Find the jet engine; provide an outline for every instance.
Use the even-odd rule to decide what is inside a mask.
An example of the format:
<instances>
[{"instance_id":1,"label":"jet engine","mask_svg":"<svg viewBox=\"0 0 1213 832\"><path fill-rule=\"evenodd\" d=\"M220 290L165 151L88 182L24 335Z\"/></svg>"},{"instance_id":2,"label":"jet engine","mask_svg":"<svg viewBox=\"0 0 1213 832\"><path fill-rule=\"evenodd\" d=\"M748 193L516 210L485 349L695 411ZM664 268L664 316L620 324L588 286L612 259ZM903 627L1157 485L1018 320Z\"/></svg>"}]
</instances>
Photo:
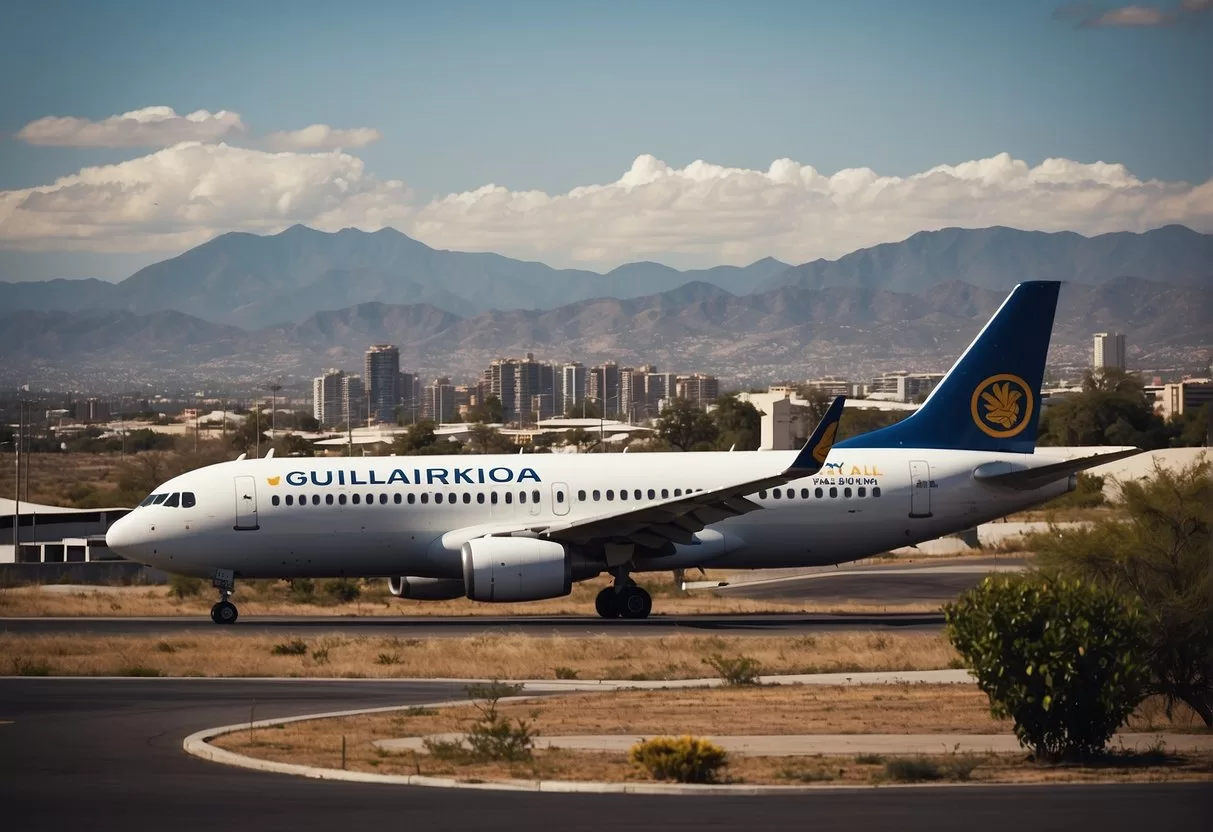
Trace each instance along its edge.
<instances>
[{"instance_id":1,"label":"jet engine","mask_svg":"<svg viewBox=\"0 0 1213 832\"><path fill-rule=\"evenodd\" d=\"M448 600L464 597L465 593L463 580L455 579L445 579L405 576L389 578L389 590L395 597L417 600Z\"/></svg>"},{"instance_id":2,"label":"jet engine","mask_svg":"<svg viewBox=\"0 0 1213 832\"><path fill-rule=\"evenodd\" d=\"M497 602L529 601L566 596L571 592L573 572L571 557L563 545L554 542L522 537L482 537L464 543L461 552L466 597L476 601Z\"/></svg>"}]
</instances>

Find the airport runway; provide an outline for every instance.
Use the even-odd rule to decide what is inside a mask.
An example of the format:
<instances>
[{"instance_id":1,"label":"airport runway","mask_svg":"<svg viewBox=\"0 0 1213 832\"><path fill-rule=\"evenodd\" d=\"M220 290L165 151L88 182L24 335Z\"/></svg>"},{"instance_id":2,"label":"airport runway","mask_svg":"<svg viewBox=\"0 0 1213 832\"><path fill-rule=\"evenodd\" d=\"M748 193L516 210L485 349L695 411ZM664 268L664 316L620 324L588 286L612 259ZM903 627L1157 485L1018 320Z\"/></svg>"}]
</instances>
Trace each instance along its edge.
<instances>
[{"instance_id":1,"label":"airport runway","mask_svg":"<svg viewBox=\"0 0 1213 832\"><path fill-rule=\"evenodd\" d=\"M807 796L770 797L566 795L431 789L317 781L230 768L189 757L180 750L183 737L197 729L246 720L255 701L257 717L441 700L461 694L449 684L415 682L117 679L24 679L0 678L0 803L4 808L6 828L19 832L68 829L158 832L165 830L326 832L369 829L478 830L525 829L621 830L854 829L940 830L1033 830L1208 829L1213 821L1213 794L1208 783L1035 787L932 787L920 789L829 789Z\"/></svg>"},{"instance_id":2,"label":"airport runway","mask_svg":"<svg viewBox=\"0 0 1213 832\"><path fill-rule=\"evenodd\" d=\"M674 634L766 635L833 631L891 629L902 631L935 631L943 625L943 615L936 613L903 613L801 614L657 615L642 621L606 620L593 616L472 616L454 617L418 616L350 618L333 616L279 617L242 616L236 624L222 629L204 616L144 618L89 617L0 618L0 633L29 634L176 635L190 632L249 634L300 635L338 633L350 635L441 638L513 633L537 636L664 636Z\"/></svg>"}]
</instances>

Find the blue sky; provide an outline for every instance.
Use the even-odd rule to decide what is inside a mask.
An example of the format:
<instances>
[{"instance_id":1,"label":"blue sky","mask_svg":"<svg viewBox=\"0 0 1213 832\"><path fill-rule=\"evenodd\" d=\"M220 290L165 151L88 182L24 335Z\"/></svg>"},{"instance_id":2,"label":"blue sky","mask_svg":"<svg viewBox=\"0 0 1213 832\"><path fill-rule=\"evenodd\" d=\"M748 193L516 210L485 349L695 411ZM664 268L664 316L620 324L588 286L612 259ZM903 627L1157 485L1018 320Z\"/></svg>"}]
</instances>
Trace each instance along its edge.
<instances>
[{"instance_id":1,"label":"blue sky","mask_svg":"<svg viewBox=\"0 0 1213 832\"><path fill-rule=\"evenodd\" d=\"M352 152L377 181L402 180L416 204L487 185L557 195L581 186L614 182L644 153L678 170L698 159L729 168L763 171L776 159L790 158L827 176L847 168L870 168L883 176L903 177L1004 153L1033 167L1048 158L1121 164L1137 178L1199 185L1213 178L1213 42L1208 11L1185 14L1171 26L1083 26L1118 4L1084 7L1059 15L1056 2L871 2L478 3L306 2L38 2L11 9L0 44L0 160L0 192L36 188L91 165L112 165L154 152L155 148L35 146L14 137L25 124L50 115L96 120L154 105L240 113L248 140L313 124L377 129L383 138ZM122 242L94 246L41 234L0 241L0 279L122 275L129 266L159 259L190 236L165 237L163 247L132 251ZM553 235L559 242L506 253L607 266L622 257L615 249L595 260L603 245ZM727 248L704 252L693 246L643 254L671 262L728 259ZM438 245L466 237L434 233ZM479 247L483 236L468 234L466 247ZM404 230L437 227L432 220ZM245 227L234 221L213 231Z\"/></svg>"}]
</instances>

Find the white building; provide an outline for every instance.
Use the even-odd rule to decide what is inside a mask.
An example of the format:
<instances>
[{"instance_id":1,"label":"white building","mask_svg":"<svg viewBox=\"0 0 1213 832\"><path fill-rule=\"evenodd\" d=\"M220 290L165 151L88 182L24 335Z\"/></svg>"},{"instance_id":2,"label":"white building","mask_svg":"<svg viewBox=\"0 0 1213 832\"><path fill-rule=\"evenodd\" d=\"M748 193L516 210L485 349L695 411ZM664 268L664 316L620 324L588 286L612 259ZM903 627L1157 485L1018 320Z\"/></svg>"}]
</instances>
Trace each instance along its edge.
<instances>
[{"instance_id":1,"label":"white building","mask_svg":"<svg viewBox=\"0 0 1213 832\"><path fill-rule=\"evenodd\" d=\"M1121 370L1126 370L1125 336L1120 333L1110 333L1104 332L1094 334L1092 365L1094 369L1114 368Z\"/></svg>"}]
</instances>

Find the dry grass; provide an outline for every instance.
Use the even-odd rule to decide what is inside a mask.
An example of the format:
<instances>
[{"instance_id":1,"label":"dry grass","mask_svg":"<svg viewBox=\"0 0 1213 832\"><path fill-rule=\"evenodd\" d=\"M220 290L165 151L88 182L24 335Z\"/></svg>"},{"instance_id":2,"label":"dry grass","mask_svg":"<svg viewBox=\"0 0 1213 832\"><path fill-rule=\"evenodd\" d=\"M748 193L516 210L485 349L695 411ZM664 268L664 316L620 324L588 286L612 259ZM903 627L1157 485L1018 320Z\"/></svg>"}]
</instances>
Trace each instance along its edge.
<instances>
[{"instance_id":1,"label":"dry grass","mask_svg":"<svg viewBox=\"0 0 1213 832\"><path fill-rule=\"evenodd\" d=\"M223 634L164 637L73 635L0 635L0 673L57 675L132 675L135 667L154 675L237 677L297 676L363 678L557 678L653 680L712 677L713 671L701 660L708 655L747 656L759 661L765 674L939 669L958 664L958 656L942 636L934 634L877 634L853 633L806 636L701 636L679 635L625 639L606 635L579 638L494 634L464 638L395 638L318 635L308 637ZM299 650L298 654L274 654L278 646Z\"/></svg>"},{"instance_id":2,"label":"dry grass","mask_svg":"<svg viewBox=\"0 0 1213 832\"><path fill-rule=\"evenodd\" d=\"M516 604L489 604L460 599L448 601L418 601L397 599L388 593L386 579L361 582L361 597L352 603L334 603L324 597L324 580L316 581L316 600L309 602L296 601L287 582L263 580L238 582L234 599L244 616L273 615L392 616L434 615L439 616L477 615L496 616L535 615L594 615L594 597L611 579L602 577L576 584L568 597ZM32 586L0 589L0 617L36 616L206 616L217 597L208 585L196 596L176 599L168 586L123 587L117 592L52 593ZM784 602L719 596L707 592L683 593L677 591L668 577L640 576L640 581L654 596L654 615L825 612L925 612L938 610L938 604L875 605L843 600L825 603Z\"/></svg>"},{"instance_id":3,"label":"dry grass","mask_svg":"<svg viewBox=\"0 0 1213 832\"><path fill-rule=\"evenodd\" d=\"M885 733L997 733L1009 731L1010 724L990 718L986 698L973 686L902 685L841 688L796 687L580 694L501 704L501 713L533 720L537 735L698 733L702 734ZM542 749L529 762L460 764L410 752L386 752L372 746L372 740L464 730L476 713L467 705L436 710L417 708L400 712L304 722L223 736L214 742L221 747L253 756L298 764L339 767L344 736L347 768L389 774L419 774L477 779L647 780L622 754ZM1213 774L1213 755L1184 755L1162 761L1120 756L1094 766L1040 766L1028 762L1024 754L940 755L926 757L952 776L973 766L969 779L981 782L1207 779ZM843 756L757 757L734 755L729 767L730 782L779 784L828 783L848 784L882 782L889 778L883 761Z\"/></svg>"}]
</instances>

